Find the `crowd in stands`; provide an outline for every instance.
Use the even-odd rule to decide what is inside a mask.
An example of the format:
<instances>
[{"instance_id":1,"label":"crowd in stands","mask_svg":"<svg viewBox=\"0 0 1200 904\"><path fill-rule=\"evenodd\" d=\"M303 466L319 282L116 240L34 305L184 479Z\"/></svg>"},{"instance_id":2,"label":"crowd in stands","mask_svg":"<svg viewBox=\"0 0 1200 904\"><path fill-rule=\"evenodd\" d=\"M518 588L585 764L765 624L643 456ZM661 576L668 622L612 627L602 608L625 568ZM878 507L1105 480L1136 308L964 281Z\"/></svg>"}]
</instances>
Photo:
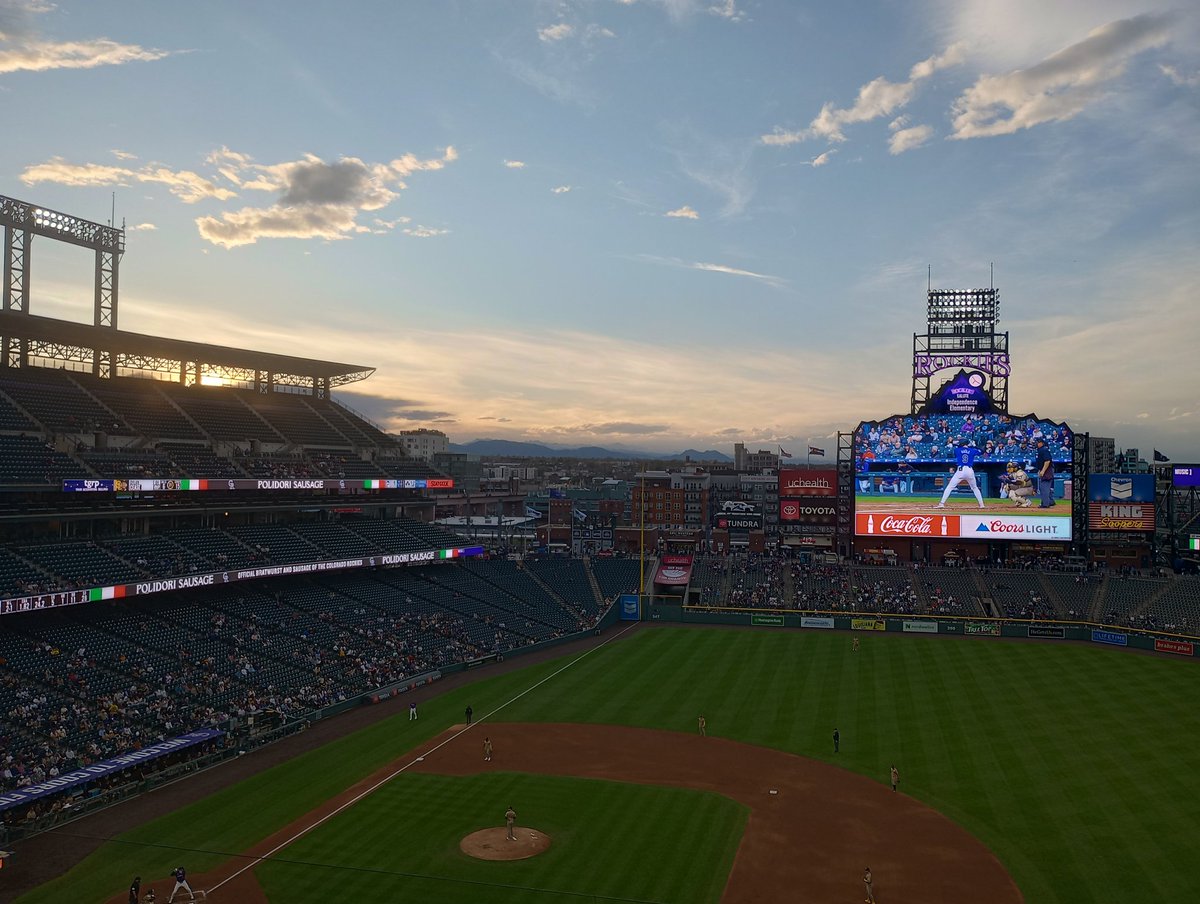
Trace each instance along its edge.
<instances>
[{"instance_id":1,"label":"crowd in stands","mask_svg":"<svg viewBox=\"0 0 1200 904\"><path fill-rule=\"evenodd\" d=\"M973 443L980 451L980 461L1031 461L1036 456L1036 439L1044 438L1054 461L1072 461L1072 436L1068 428L1032 418L1017 419L1004 414L935 415L895 417L878 423L866 423L855 433L854 456L859 463L908 461L945 463L953 460L953 442L964 441Z\"/></svg>"}]
</instances>

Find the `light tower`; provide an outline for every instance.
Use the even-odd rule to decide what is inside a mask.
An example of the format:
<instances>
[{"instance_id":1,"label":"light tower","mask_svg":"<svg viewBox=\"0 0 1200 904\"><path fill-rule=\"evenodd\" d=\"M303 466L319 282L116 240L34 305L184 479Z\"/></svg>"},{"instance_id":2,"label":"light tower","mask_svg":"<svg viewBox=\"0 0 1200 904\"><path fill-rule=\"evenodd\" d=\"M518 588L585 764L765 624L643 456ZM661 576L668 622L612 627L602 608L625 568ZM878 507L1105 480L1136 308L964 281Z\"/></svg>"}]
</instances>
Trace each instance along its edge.
<instances>
[{"instance_id":1,"label":"light tower","mask_svg":"<svg viewBox=\"0 0 1200 904\"><path fill-rule=\"evenodd\" d=\"M1008 377L1011 371L1008 333L996 330L1000 315L999 293L996 288L964 290L930 290L927 294L927 333L913 335L913 367L911 413L917 414L930 402L934 376L952 369L978 370L988 376L990 385L988 389L994 407L1001 412L1008 412Z\"/></svg>"}]
</instances>

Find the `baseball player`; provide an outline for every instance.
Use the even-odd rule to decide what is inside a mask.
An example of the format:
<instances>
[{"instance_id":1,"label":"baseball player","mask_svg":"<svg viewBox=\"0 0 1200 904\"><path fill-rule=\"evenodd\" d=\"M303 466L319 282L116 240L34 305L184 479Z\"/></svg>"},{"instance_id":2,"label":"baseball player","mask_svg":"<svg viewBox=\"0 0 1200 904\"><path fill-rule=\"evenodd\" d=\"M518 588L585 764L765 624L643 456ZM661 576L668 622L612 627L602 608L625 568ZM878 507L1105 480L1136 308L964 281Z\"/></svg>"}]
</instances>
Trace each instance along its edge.
<instances>
[{"instance_id":1,"label":"baseball player","mask_svg":"<svg viewBox=\"0 0 1200 904\"><path fill-rule=\"evenodd\" d=\"M956 470L946 485L937 508L945 508L945 503L956 486L964 481L968 484L979 504L980 510L985 507L976 479L973 466L980 453L979 449L971 442L962 441L954 450Z\"/></svg>"},{"instance_id":2,"label":"baseball player","mask_svg":"<svg viewBox=\"0 0 1200 904\"><path fill-rule=\"evenodd\" d=\"M175 880L175 885L168 900L168 904L172 903L176 893L181 889L185 890L188 894L190 899L194 901L194 895L186 878L186 871L183 866L179 866L171 874Z\"/></svg>"},{"instance_id":3,"label":"baseball player","mask_svg":"<svg viewBox=\"0 0 1200 904\"><path fill-rule=\"evenodd\" d=\"M141 880L140 876L135 876L131 883L129 890L129 904L140 904L140 896Z\"/></svg>"},{"instance_id":4,"label":"baseball player","mask_svg":"<svg viewBox=\"0 0 1200 904\"><path fill-rule=\"evenodd\" d=\"M410 703L409 712L409 719L410 721L418 719L418 712L417 703L414 701Z\"/></svg>"},{"instance_id":5,"label":"baseball player","mask_svg":"<svg viewBox=\"0 0 1200 904\"><path fill-rule=\"evenodd\" d=\"M863 879L866 891L866 904L875 904L875 900L873 894L873 877L870 868L868 867L864 869Z\"/></svg>"},{"instance_id":6,"label":"baseball player","mask_svg":"<svg viewBox=\"0 0 1200 904\"><path fill-rule=\"evenodd\" d=\"M899 780L899 773L895 765L892 765L890 769L890 775L892 791L896 793Z\"/></svg>"},{"instance_id":7,"label":"baseball player","mask_svg":"<svg viewBox=\"0 0 1200 904\"><path fill-rule=\"evenodd\" d=\"M510 806L506 811L505 816L507 828L507 836L508 840L516 840L514 832L516 814L513 808Z\"/></svg>"},{"instance_id":8,"label":"baseball player","mask_svg":"<svg viewBox=\"0 0 1200 904\"><path fill-rule=\"evenodd\" d=\"M706 736L706 720L703 714L698 717L698 727L699 735L703 737Z\"/></svg>"},{"instance_id":9,"label":"baseball player","mask_svg":"<svg viewBox=\"0 0 1200 904\"><path fill-rule=\"evenodd\" d=\"M1030 498L1035 492L1032 481L1028 474L1015 462L1010 461L1007 466L1007 495L1013 502L1015 506L1026 508L1032 507L1032 502Z\"/></svg>"},{"instance_id":10,"label":"baseball player","mask_svg":"<svg viewBox=\"0 0 1200 904\"><path fill-rule=\"evenodd\" d=\"M484 760L488 762L492 761L492 743L489 737L485 737L483 745Z\"/></svg>"}]
</instances>

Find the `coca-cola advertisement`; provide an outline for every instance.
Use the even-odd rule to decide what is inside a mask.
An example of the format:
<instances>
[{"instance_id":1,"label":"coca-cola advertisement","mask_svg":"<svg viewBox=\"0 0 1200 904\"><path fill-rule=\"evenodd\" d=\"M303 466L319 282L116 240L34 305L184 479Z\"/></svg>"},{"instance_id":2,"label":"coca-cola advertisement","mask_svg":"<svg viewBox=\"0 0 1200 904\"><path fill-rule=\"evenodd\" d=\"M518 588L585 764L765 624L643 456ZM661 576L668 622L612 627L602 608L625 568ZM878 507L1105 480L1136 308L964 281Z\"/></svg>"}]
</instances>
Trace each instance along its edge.
<instances>
[{"instance_id":1,"label":"coca-cola advertisement","mask_svg":"<svg viewBox=\"0 0 1200 904\"><path fill-rule=\"evenodd\" d=\"M928 514L856 513L856 534L865 535L902 536L932 538L943 537L958 538L960 533L960 516L950 514L932 515Z\"/></svg>"}]
</instances>

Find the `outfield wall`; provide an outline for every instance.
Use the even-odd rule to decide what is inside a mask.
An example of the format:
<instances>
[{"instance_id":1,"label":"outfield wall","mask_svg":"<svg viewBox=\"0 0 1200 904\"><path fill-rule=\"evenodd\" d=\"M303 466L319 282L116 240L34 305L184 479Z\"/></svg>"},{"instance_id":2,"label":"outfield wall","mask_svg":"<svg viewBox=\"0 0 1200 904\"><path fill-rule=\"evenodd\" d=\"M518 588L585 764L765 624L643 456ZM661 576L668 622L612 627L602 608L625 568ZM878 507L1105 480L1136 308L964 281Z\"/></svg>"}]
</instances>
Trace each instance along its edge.
<instances>
[{"instance_id":1,"label":"outfield wall","mask_svg":"<svg viewBox=\"0 0 1200 904\"><path fill-rule=\"evenodd\" d=\"M644 620L665 622L827 630L872 631L877 632L1084 641L1101 645L1146 650L1194 659L1200 652L1200 640L1194 637L1159 632L1149 633L1106 624L1051 621L1021 621L983 617L943 616L903 616L871 613L815 612L656 605L649 608Z\"/></svg>"}]
</instances>

